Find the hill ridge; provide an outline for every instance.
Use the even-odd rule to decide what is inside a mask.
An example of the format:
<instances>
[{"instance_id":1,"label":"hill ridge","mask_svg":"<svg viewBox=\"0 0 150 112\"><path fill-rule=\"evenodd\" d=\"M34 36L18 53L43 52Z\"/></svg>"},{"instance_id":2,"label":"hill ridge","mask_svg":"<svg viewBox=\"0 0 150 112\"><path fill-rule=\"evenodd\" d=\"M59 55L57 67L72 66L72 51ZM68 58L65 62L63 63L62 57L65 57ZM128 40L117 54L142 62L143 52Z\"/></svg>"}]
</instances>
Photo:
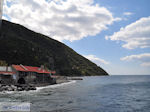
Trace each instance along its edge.
<instances>
[{"instance_id":1,"label":"hill ridge","mask_svg":"<svg viewBox=\"0 0 150 112\"><path fill-rule=\"evenodd\" d=\"M12 23L5 20L3 20L2 23L2 32L0 38L0 60L6 61L6 63L11 64L22 64L26 65L35 66L45 65L47 68L56 70L58 74L65 75L74 76L80 76L99 75L108 75L108 73L100 67L95 64L89 60L85 58L76 52L71 48L60 42L42 34L34 32L35 31L30 30L27 28L18 24Z\"/></svg>"}]
</instances>

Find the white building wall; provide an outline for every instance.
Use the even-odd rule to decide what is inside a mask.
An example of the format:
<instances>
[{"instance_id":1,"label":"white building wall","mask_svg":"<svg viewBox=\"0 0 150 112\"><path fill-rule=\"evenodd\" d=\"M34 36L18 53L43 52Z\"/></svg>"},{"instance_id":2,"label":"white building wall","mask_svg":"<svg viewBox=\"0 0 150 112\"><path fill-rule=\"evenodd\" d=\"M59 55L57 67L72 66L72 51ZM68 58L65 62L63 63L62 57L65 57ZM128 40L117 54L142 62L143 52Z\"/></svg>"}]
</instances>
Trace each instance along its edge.
<instances>
[{"instance_id":1,"label":"white building wall","mask_svg":"<svg viewBox=\"0 0 150 112\"><path fill-rule=\"evenodd\" d=\"M7 69L8 72L12 72L12 68L9 66L10 67L6 66L0 66L0 71L6 71Z\"/></svg>"}]
</instances>

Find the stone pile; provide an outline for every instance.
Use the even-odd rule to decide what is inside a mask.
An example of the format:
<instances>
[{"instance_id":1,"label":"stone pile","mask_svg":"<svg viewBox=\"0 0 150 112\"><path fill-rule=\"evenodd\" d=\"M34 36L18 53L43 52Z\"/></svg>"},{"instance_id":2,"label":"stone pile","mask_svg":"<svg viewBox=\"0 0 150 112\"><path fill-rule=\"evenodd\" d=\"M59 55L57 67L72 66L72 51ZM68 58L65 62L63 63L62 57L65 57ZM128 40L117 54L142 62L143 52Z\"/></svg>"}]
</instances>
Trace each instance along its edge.
<instances>
[{"instance_id":1,"label":"stone pile","mask_svg":"<svg viewBox=\"0 0 150 112\"><path fill-rule=\"evenodd\" d=\"M23 91L36 90L36 87L35 87L31 85L10 85L0 84L0 92L5 91Z\"/></svg>"}]
</instances>

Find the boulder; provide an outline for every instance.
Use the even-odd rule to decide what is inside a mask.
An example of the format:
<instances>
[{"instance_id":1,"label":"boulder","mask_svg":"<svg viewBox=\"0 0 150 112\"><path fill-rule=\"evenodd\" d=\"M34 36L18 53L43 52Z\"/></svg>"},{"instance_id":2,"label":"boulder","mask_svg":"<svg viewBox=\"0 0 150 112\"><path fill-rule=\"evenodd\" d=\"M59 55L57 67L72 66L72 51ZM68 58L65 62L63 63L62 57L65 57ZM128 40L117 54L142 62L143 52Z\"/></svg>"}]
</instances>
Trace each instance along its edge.
<instances>
[{"instance_id":1,"label":"boulder","mask_svg":"<svg viewBox=\"0 0 150 112\"><path fill-rule=\"evenodd\" d=\"M7 89L7 91L13 91L13 89L10 85Z\"/></svg>"},{"instance_id":2,"label":"boulder","mask_svg":"<svg viewBox=\"0 0 150 112\"><path fill-rule=\"evenodd\" d=\"M19 87L18 86L17 91L22 91L22 89L23 88Z\"/></svg>"},{"instance_id":3,"label":"boulder","mask_svg":"<svg viewBox=\"0 0 150 112\"><path fill-rule=\"evenodd\" d=\"M31 85L3 85L5 84L1 85L0 83L0 92L5 91L23 91L36 90L36 87Z\"/></svg>"}]
</instances>

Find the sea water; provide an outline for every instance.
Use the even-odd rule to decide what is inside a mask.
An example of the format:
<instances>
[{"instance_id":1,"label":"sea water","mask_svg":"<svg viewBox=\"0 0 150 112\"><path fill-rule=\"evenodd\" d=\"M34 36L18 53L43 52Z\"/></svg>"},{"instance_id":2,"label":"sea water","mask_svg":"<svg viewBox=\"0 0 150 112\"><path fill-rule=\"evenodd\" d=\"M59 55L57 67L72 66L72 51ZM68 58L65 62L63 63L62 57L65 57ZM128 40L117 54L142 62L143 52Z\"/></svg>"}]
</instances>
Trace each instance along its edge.
<instances>
[{"instance_id":1,"label":"sea water","mask_svg":"<svg viewBox=\"0 0 150 112\"><path fill-rule=\"evenodd\" d=\"M31 112L150 112L150 75L142 75L138 76L134 75L136 76L104 76L98 77L100 76L90 77L83 77L83 80L70 82L68 83L39 88L35 91L23 92L0 93L0 102L29 102L31 105Z\"/></svg>"}]
</instances>

